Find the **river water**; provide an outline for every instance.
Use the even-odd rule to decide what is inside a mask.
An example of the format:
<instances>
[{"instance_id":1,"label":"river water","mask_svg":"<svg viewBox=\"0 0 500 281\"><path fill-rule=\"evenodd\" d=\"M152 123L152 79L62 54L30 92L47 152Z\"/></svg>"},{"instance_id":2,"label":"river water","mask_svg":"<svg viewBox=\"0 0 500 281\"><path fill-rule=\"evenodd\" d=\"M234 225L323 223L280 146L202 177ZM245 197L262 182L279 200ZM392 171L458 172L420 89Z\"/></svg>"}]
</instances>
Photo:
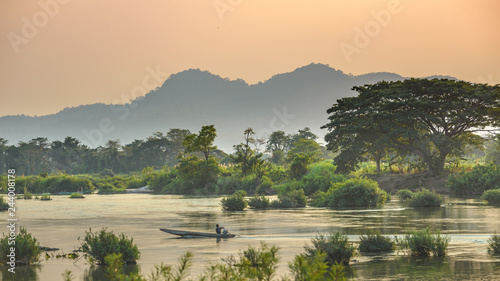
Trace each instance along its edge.
<instances>
[{"instance_id":1,"label":"river water","mask_svg":"<svg viewBox=\"0 0 500 281\"><path fill-rule=\"evenodd\" d=\"M386 235L399 235L410 229L422 229L430 225L451 237L448 256L443 258L431 257L426 258L405 256L402 252L368 256L358 254L346 269L351 280L500 280L500 257L487 254L487 240L494 232L500 232L500 208L483 206L478 199L446 198L446 204L439 208L426 208L416 209L403 207L398 200L394 200L379 208L371 208L338 210L308 207L303 209L283 210L248 210L240 212L225 212L219 207L220 197L205 198L163 195L135 194L115 195L87 195L85 199L70 199L66 196L54 196L52 201L17 200L17 210L18 226L25 226L40 242L41 246L61 248L57 253L67 253L79 247L78 237L83 237L90 227L94 232L105 227L117 234L124 233L129 237L133 237L141 252L141 258L136 266L130 266L127 270L140 272L147 276L159 263L176 264L178 258L187 251L194 253L194 263L190 276L195 279L211 263L221 262L221 257L237 256L239 250L245 250L249 246L259 247L261 242L278 246L280 255L279 276L289 273L288 264L317 233L339 232L348 235L350 241L357 241L360 234L366 234L367 229L376 229ZM4 266L1 271L0 280L63 280L62 273L66 270L71 270L75 280L106 280L102 266L92 266L83 259L78 261L52 258L46 260L43 253L40 264L35 266L18 266L14 275ZM239 236L233 239L184 239L159 231L160 228L213 232L217 222ZM7 213L2 211L0 218L7 226Z\"/></svg>"}]
</instances>

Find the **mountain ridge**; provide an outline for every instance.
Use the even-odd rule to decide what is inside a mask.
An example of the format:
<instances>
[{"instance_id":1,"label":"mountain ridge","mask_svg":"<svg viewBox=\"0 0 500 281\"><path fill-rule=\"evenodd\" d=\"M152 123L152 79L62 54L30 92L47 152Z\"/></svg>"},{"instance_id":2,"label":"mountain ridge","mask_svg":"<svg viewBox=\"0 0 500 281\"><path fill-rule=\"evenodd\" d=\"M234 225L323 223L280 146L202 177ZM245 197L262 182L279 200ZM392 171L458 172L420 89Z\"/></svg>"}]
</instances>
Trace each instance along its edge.
<instances>
[{"instance_id":1,"label":"mountain ridge","mask_svg":"<svg viewBox=\"0 0 500 281\"><path fill-rule=\"evenodd\" d=\"M190 69L173 74L159 87L143 96L124 104L109 104L99 103L68 107L56 113L35 117L23 115L11 115L0 117L0 137L5 138L11 144L37 137L47 137L50 141L61 140L68 136L74 137L90 147L104 146L106 141L118 139L125 145L136 139L144 139L157 131L166 132L172 128L182 128L197 132L204 125L214 124L218 134L216 144L228 153L232 150L232 146L243 141L243 130L250 126L257 132L256 137L264 137L273 131L280 130L291 133L308 126L315 133L322 137L326 132L319 128L327 122L326 110L341 98L356 95L351 89L353 86L374 83L382 80L391 81L408 79L395 73L381 72L358 75L347 74L328 65L312 63L289 72L277 74L262 82L250 85L242 79L230 79L199 69Z\"/></svg>"}]
</instances>

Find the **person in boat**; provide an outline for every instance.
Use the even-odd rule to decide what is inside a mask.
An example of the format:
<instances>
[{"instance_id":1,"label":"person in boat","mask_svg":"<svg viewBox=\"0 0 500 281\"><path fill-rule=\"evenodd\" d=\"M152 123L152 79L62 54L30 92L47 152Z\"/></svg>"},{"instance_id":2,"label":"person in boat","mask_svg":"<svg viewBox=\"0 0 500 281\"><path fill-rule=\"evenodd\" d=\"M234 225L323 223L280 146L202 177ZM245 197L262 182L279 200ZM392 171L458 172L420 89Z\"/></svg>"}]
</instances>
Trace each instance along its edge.
<instances>
[{"instance_id":1,"label":"person in boat","mask_svg":"<svg viewBox=\"0 0 500 281\"><path fill-rule=\"evenodd\" d=\"M226 234L228 233L227 229L223 228L225 227L220 227L219 224L216 224L216 233L219 234Z\"/></svg>"}]
</instances>

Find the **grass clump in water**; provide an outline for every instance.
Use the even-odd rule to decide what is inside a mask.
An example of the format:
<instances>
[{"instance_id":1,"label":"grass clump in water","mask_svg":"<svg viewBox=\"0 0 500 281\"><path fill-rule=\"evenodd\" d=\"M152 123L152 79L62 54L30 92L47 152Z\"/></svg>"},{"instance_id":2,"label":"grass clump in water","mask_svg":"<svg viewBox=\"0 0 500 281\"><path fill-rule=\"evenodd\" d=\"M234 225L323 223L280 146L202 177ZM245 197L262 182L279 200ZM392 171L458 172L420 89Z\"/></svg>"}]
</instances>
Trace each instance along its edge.
<instances>
[{"instance_id":1,"label":"grass clump in water","mask_svg":"<svg viewBox=\"0 0 500 281\"><path fill-rule=\"evenodd\" d=\"M47 201L52 200L51 196L48 194L42 194L40 198L40 200Z\"/></svg>"},{"instance_id":2,"label":"grass clump in water","mask_svg":"<svg viewBox=\"0 0 500 281\"><path fill-rule=\"evenodd\" d=\"M488 251L494 254L500 254L500 235L499 235L495 233L495 234L488 239Z\"/></svg>"},{"instance_id":3,"label":"grass clump in water","mask_svg":"<svg viewBox=\"0 0 500 281\"><path fill-rule=\"evenodd\" d=\"M246 200L243 198L246 196L246 192L242 190L240 190L235 192L231 195L226 197L223 197L221 200L222 209L226 211L242 211L246 208L248 204Z\"/></svg>"},{"instance_id":4,"label":"grass clump in water","mask_svg":"<svg viewBox=\"0 0 500 281\"><path fill-rule=\"evenodd\" d=\"M10 250L12 246L15 248L15 264L27 265L32 264L39 261L39 256L41 252L40 248L40 244L38 240L29 233L26 228L21 226L15 238L15 245L9 240L10 236L4 236L0 241L0 264L5 265L12 260L7 256L11 254Z\"/></svg>"},{"instance_id":5,"label":"grass clump in water","mask_svg":"<svg viewBox=\"0 0 500 281\"><path fill-rule=\"evenodd\" d=\"M355 254L355 247L348 241L348 237L346 235L342 235L338 232L327 235L318 234L317 237L312 239L312 247L308 246L305 246L306 254L307 257L312 258L318 251L326 253L325 261L331 266L340 263L347 265Z\"/></svg>"},{"instance_id":6,"label":"grass clump in water","mask_svg":"<svg viewBox=\"0 0 500 281\"><path fill-rule=\"evenodd\" d=\"M358 238L360 238L360 243L357 249L361 252L372 253L389 252L393 252L395 248L395 242L389 237L383 236L378 232L373 233L369 233L366 235L362 235Z\"/></svg>"},{"instance_id":7,"label":"grass clump in water","mask_svg":"<svg viewBox=\"0 0 500 281\"><path fill-rule=\"evenodd\" d=\"M434 191L430 191L424 188L422 188L422 190L418 192L414 193L414 195L409 199L405 200L405 204L406 204L411 207L440 207L443 202L443 200L441 196Z\"/></svg>"},{"instance_id":8,"label":"grass clump in water","mask_svg":"<svg viewBox=\"0 0 500 281\"><path fill-rule=\"evenodd\" d=\"M432 231L429 227L423 230L413 231L405 235L401 238L396 238L396 244L402 251L407 252L414 256L429 256L431 253L435 256L445 256L446 254L448 245L450 240L450 236L441 236L440 231Z\"/></svg>"},{"instance_id":9,"label":"grass clump in water","mask_svg":"<svg viewBox=\"0 0 500 281\"><path fill-rule=\"evenodd\" d=\"M268 208L270 204L270 199L263 195L259 196L256 196L248 200L248 204L250 208L257 209L264 209Z\"/></svg>"},{"instance_id":10,"label":"grass clump in water","mask_svg":"<svg viewBox=\"0 0 500 281\"><path fill-rule=\"evenodd\" d=\"M81 245L80 249L88 256L91 263L95 262L98 264L106 264L105 257L111 254L122 254L123 260L127 263L135 263L140 257L140 253L137 246L133 244L133 238L128 238L123 233L118 236L111 231L108 231L106 227L97 232L93 233L91 228L90 230L85 232L85 236Z\"/></svg>"},{"instance_id":11,"label":"grass clump in water","mask_svg":"<svg viewBox=\"0 0 500 281\"><path fill-rule=\"evenodd\" d=\"M500 189L495 189L491 190L488 190L484 192L481 198L483 200L489 205L500 205Z\"/></svg>"},{"instance_id":12,"label":"grass clump in water","mask_svg":"<svg viewBox=\"0 0 500 281\"><path fill-rule=\"evenodd\" d=\"M400 200L404 201L405 200L411 199L414 195L414 192L410 191L412 190L404 189L400 189L402 190L398 190L397 193L396 193Z\"/></svg>"},{"instance_id":13,"label":"grass clump in water","mask_svg":"<svg viewBox=\"0 0 500 281\"><path fill-rule=\"evenodd\" d=\"M270 208L276 209L291 208L300 208L305 207L307 202L307 198L303 189L300 189L296 190L292 190L283 194L278 195L278 199L277 200L273 200L270 204Z\"/></svg>"},{"instance_id":14,"label":"grass clump in water","mask_svg":"<svg viewBox=\"0 0 500 281\"><path fill-rule=\"evenodd\" d=\"M81 193L77 192L73 192L73 194L72 192L69 198L74 199L85 198Z\"/></svg>"}]
</instances>

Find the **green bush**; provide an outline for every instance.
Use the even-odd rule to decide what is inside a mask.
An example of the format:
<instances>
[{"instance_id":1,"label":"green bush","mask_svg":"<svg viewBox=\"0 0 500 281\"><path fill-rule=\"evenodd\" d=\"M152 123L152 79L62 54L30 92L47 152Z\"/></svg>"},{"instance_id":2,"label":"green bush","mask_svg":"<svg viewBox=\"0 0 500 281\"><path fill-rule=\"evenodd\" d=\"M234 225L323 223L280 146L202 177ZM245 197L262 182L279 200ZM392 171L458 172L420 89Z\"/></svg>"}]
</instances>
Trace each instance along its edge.
<instances>
[{"instance_id":1,"label":"green bush","mask_svg":"<svg viewBox=\"0 0 500 281\"><path fill-rule=\"evenodd\" d=\"M266 176L263 176L260 184L257 188L255 193L258 194L267 194L271 192L274 185L274 184L271 179Z\"/></svg>"},{"instance_id":2,"label":"green bush","mask_svg":"<svg viewBox=\"0 0 500 281\"><path fill-rule=\"evenodd\" d=\"M40 200L47 201L52 200L51 196L48 194L43 194L42 196L41 194Z\"/></svg>"},{"instance_id":3,"label":"green bush","mask_svg":"<svg viewBox=\"0 0 500 281\"><path fill-rule=\"evenodd\" d=\"M292 280L323 281L329 280L330 281L347 281L344 270L345 268L343 263L336 263L330 267L326 261L326 253L320 251L316 251L312 256L308 256L304 254L296 255L293 261L289 263L289 267L292 272Z\"/></svg>"},{"instance_id":4,"label":"green bush","mask_svg":"<svg viewBox=\"0 0 500 281\"><path fill-rule=\"evenodd\" d=\"M162 193L166 193L166 192L165 188L169 185L173 183L176 178L176 174L175 171L162 171L162 172L152 175L150 180L146 183L149 185L149 189L153 191L154 193L158 194Z\"/></svg>"},{"instance_id":5,"label":"green bush","mask_svg":"<svg viewBox=\"0 0 500 281\"><path fill-rule=\"evenodd\" d=\"M331 161L324 161L322 162L314 163L309 166L309 171L306 175L302 177L301 182L301 186L304 190L306 195L309 196L313 194L319 190L323 191L327 191L331 187L332 183L342 182L346 180L346 176L339 174L335 174L336 167L332 163Z\"/></svg>"},{"instance_id":6,"label":"green bush","mask_svg":"<svg viewBox=\"0 0 500 281\"><path fill-rule=\"evenodd\" d=\"M248 204L247 201L243 198L246 196L246 192L241 190L237 191L231 195L226 197L223 197L221 200L222 209L226 211L242 211L246 208Z\"/></svg>"},{"instance_id":7,"label":"green bush","mask_svg":"<svg viewBox=\"0 0 500 281\"><path fill-rule=\"evenodd\" d=\"M496 233L488 239L488 250L494 254L500 254L500 235L497 235Z\"/></svg>"},{"instance_id":8,"label":"green bush","mask_svg":"<svg viewBox=\"0 0 500 281\"><path fill-rule=\"evenodd\" d=\"M443 200L441 196L434 191L430 191L426 189L423 188L421 191L414 193L413 197L409 199L405 202L408 206L413 207L440 207L443 202Z\"/></svg>"},{"instance_id":9,"label":"green bush","mask_svg":"<svg viewBox=\"0 0 500 281\"><path fill-rule=\"evenodd\" d=\"M105 264L105 256L112 254L122 254L123 260L128 263L135 263L140 257L140 253L137 246L133 244L133 238L127 238L123 233L117 236L111 231L108 231L106 227L97 232L93 233L91 228L89 231L85 231L85 236L81 245L81 250L89 256L90 262L95 262L98 264Z\"/></svg>"},{"instance_id":10,"label":"green bush","mask_svg":"<svg viewBox=\"0 0 500 281\"><path fill-rule=\"evenodd\" d=\"M256 196L248 200L248 205L250 208L257 209L264 209L269 208L270 202L269 198L263 195L259 196Z\"/></svg>"},{"instance_id":11,"label":"green bush","mask_svg":"<svg viewBox=\"0 0 500 281\"><path fill-rule=\"evenodd\" d=\"M331 266L335 264L342 263L347 265L355 254L355 248L352 244L348 242L348 237L337 232L331 234L327 236L319 234L314 238L312 240L312 247L306 245L305 248L306 254L309 258L313 258L317 253L318 251L326 253L325 261Z\"/></svg>"},{"instance_id":12,"label":"green bush","mask_svg":"<svg viewBox=\"0 0 500 281\"><path fill-rule=\"evenodd\" d=\"M397 193L396 193L400 200L404 201L405 200L411 199L414 195L414 192L410 191L412 190L404 189L400 189L402 190L398 190Z\"/></svg>"},{"instance_id":13,"label":"green bush","mask_svg":"<svg viewBox=\"0 0 500 281\"><path fill-rule=\"evenodd\" d=\"M249 246L249 248L243 252L239 251L239 261L234 264L235 268L240 268L243 276L251 279L249 280L273 280L273 276L274 276L278 267L278 263L279 259L277 255L279 248L275 246L270 247L261 241L261 248L259 249Z\"/></svg>"},{"instance_id":14,"label":"green bush","mask_svg":"<svg viewBox=\"0 0 500 281\"><path fill-rule=\"evenodd\" d=\"M484 192L481 198L482 200L486 201L488 205L499 205L500 203L500 189L495 189L491 190L488 190Z\"/></svg>"},{"instance_id":15,"label":"green bush","mask_svg":"<svg viewBox=\"0 0 500 281\"><path fill-rule=\"evenodd\" d=\"M11 261L9 256L11 247L15 247L15 263L17 264L28 265L37 262L41 253L39 241L33 237L31 233L28 233L26 228L21 226L15 238L15 245L9 244L9 236L4 236L0 241L0 264L6 265L6 264Z\"/></svg>"},{"instance_id":16,"label":"green bush","mask_svg":"<svg viewBox=\"0 0 500 281\"><path fill-rule=\"evenodd\" d=\"M0 210L8 210L9 206L7 202L5 201L3 196L0 196Z\"/></svg>"},{"instance_id":17,"label":"green bush","mask_svg":"<svg viewBox=\"0 0 500 281\"><path fill-rule=\"evenodd\" d=\"M383 205L385 202L387 197L387 193L378 187L378 183L372 180L364 178L353 178L342 182L334 183L330 189L326 192L318 192L314 194L312 205L319 207L365 207Z\"/></svg>"},{"instance_id":18,"label":"green bush","mask_svg":"<svg viewBox=\"0 0 500 281\"><path fill-rule=\"evenodd\" d=\"M282 194L278 195L278 199L277 200L273 200L270 204L270 208L276 209L285 208L301 208L306 206L307 201L307 197L306 197L303 189L298 189L300 190L294 190L290 191L285 194Z\"/></svg>"},{"instance_id":19,"label":"green bush","mask_svg":"<svg viewBox=\"0 0 500 281\"><path fill-rule=\"evenodd\" d=\"M500 181L500 170L497 165L492 164L487 165L479 165L474 167L472 171L468 172L463 171L457 175L450 175L448 181L447 185L451 193L458 195L478 195L483 193L484 191L497 188Z\"/></svg>"},{"instance_id":20,"label":"green bush","mask_svg":"<svg viewBox=\"0 0 500 281\"><path fill-rule=\"evenodd\" d=\"M82 195L83 194L77 192L73 192L73 194L72 192L69 198L74 199L86 198Z\"/></svg>"},{"instance_id":21,"label":"green bush","mask_svg":"<svg viewBox=\"0 0 500 281\"><path fill-rule=\"evenodd\" d=\"M424 230L410 232L401 238L396 238L396 243L399 248L404 251L409 253L414 256L429 256L431 253L435 256L445 256L446 254L448 245L450 240L450 236L441 236L439 231L433 232L429 227Z\"/></svg>"},{"instance_id":22,"label":"green bush","mask_svg":"<svg viewBox=\"0 0 500 281\"><path fill-rule=\"evenodd\" d=\"M369 233L366 235L362 235L358 238L360 238L360 243L358 247L359 251L362 252L374 253L381 252L393 252L395 248L395 242L389 237L383 236L378 232L376 233Z\"/></svg>"}]
</instances>

